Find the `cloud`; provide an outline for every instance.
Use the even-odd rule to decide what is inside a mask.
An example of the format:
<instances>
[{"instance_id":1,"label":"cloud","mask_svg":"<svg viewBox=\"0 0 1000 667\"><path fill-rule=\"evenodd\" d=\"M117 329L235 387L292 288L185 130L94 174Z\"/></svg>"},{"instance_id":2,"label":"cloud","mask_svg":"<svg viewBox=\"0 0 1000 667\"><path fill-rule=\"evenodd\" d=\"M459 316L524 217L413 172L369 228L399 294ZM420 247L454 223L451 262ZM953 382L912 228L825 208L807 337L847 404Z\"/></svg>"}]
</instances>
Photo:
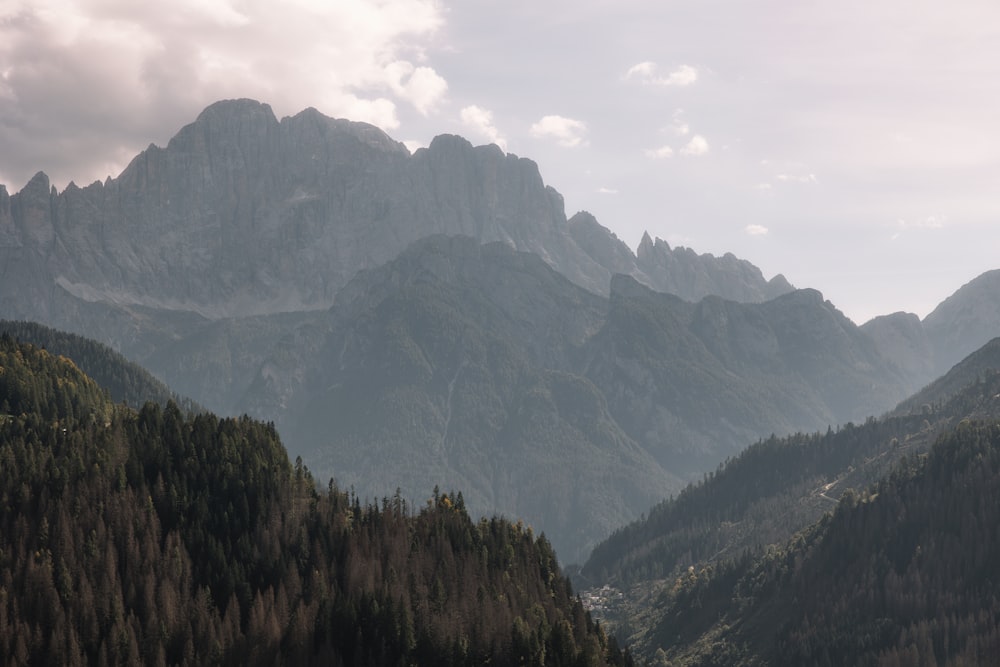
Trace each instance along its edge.
<instances>
[{"instance_id":1,"label":"cloud","mask_svg":"<svg viewBox=\"0 0 1000 667\"><path fill-rule=\"evenodd\" d=\"M499 131L494 124L493 116L492 112L484 108L475 105L471 105L463 108L460 112L460 117L463 124L478 134L487 138L491 143L495 144L506 151L507 142L505 138L501 136Z\"/></svg>"},{"instance_id":2,"label":"cloud","mask_svg":"<svg viewBox=\"0 0 1000 667\"><path fill-rule=\"evenodd\" d=\"M601 187L597 189L597 194L611 195L615 195L619 194L619 190L605 187Z\"/></svg>"},{"instance_id":3,"label":"cloud","mask_svg":"<svg viewBox=\"0 0 1000 667\"><path fill-rule=\"evenodd\" d=\"M632 66L625 75L625 80L636 80L645 85L668 86L677 86L681 87L690 85L696 82L699 76L697 68L687 65L682 65L665 75L660 75L658 66L650 61L645 61Z\"/></svg>"},{"instance_id":4,"label":"cloud","mask_svg":"<svg viewBox=\"0 0 1000 667\"><path fill-rule=\"evenodd\" d=\"M675 151L668 145L665 145L656 149L649 149L644 152L647 157L651 159L662 159L672 157Z\"/></svg>"},{"instance_id":5,"label":"cloud","mask_svg":"<svg viewBox=\"0 0 1000 667\"><path fill-rule=\"evenodd\" d=\"M939 215L931 215L924 218L913 221L902 219L897 220L897 226L900 230L915 229L943 229L947 224L948 220L947 216Z\"/></svg>"},{"instance_id":6,"label":"cloud","mask_svg":"<svg viewBox=\"0 0 1000 667\"><path fill-rule=\"evenodd\" d=\"M578 147L588 145L585 139L586 124L581 121L557 115L546 115L530 127L530 135L536 138L551 139L556 141L558 145L565 147Z\"/></svg>"},{"instance_id":7,"label":"cloud","mask_svg":"<svg viewBox=\"0 0 1000 667\"><path fill-rule=\"evenodd\" d=\"M748 235L755 236L763 236L768 234L770 230L766 227L758 224L750 224L745 227L745 231Z\"/></svg>"},{"instance_id":8,"label":"cloud","mask_svg":"<svg viewBox=\"0 0 1000 667\"><path fill-rule=\"evenodd\" d=\"M701 156L707 154L710 149L707 140L701 135L695 135L680 151L682 155L689 156Z\"/></svg>"},{"instance_id":9,"label":"cloud","mask_svg":"<svg viewBox=\"0 0 1000 667\"><path fill-rule=\"evenodd\" d=\"M949 221L948 217L943 215L932 215L912 221L901 218L897 219L896 224L897 231L890 236L890 240L894 241L898 239L905 233L915 230L938 230L943 229L948 225Z\"/></svg>"},{"instance_id":10,"label":"cloud","mask_svg":"<svg viewBox=\"0 0 1000 667\"><path fill-rule=\"evenodd\" d=\"M426 116L440 103L448 89L447 82L430 67L423 66L417 67L406 61L397 61L387 66L385 71L391 88L399 97L411 103L418 112Z\"/></svg>"},{"instance_id":11,"label":"cloud","mask_svg":"<svg viewBox=\"0 0 1000 667\"><path fill-rule=\"evenodd\" d=\"M368 121L390 130L399 126L397 104L409 104L421 114L432 113L447 92L447 83L427 61L426 49L444 23L444 10L439 0L354 0L350 2L299 0L293 4L223 0L179 0L173 3L137 3L124 0L34 0L30 3L4 3L0 18L0 176L16 190L38 169L44 169L56 184L64 185L71 179L84 183L118 172L133 155L152 141L162 144L212 102L226 98L251 97L269 103L280 117L313 105L325 114Z\"/></svg>"},{"instance_id":12,"label":"cloud","mask_svg":"<svg viewBox=\"0 0 1000 667\"><path fill-rule=\"evenodd\" d=\"M807 184L812 184L819 183L814 173L802 174L794 174L780 173L776 175L776 179L783 182L787 182Z\"/></svg>"}]
</instances>

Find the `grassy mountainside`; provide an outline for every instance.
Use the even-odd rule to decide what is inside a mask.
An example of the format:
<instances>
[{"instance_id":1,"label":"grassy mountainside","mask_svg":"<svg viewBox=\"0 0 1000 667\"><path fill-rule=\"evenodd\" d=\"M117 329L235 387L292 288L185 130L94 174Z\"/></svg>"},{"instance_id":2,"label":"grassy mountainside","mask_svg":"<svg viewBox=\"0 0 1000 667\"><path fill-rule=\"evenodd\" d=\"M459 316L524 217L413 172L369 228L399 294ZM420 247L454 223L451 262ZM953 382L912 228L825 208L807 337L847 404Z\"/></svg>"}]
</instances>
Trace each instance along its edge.
<instances>
[{"instance_id":1,"label":"grassy mountainside","mask_svg":"<svg viewBox=\"0 0 1000 667\"><path fill-rule=\"evenodd\" d=\"M629 660L590 620L559 570L547 540L503 519L471 521L461 495L435 493L423 508L410 508L399 496L368 505L332 486L321 493L302 463L291 464L272 426L247 419L221 419L209 414L185 417L174 403L147 403L138 411L116 404L69 360L3 336L0 340L0 634L0 653L8 664L454 664L628 664Z\"/></svg>"}]
</instances>

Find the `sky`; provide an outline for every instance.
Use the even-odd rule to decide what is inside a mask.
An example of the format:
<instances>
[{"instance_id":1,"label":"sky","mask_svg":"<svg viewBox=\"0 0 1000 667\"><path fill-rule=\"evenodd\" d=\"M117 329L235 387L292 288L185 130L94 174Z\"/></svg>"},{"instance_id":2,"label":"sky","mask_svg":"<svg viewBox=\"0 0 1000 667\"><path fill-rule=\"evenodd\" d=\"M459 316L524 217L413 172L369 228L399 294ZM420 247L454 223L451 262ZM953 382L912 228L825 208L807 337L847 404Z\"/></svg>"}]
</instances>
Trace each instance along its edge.
<instances>
[{"instance_id":1,"label":"sky","mask_svg":"<svg viewBox=\"0 0 1000 667\"><path fill-rule=\"evenodd\" d=\"M282 0L177 0L165 4L127 0L0 0L0 181L14 194L39 170L59 189L116 175L151 142L162 146L209 103L244 96L269 103L279 118L312 106L330 116L373 123L414 150L442 133L460 134L476 144L490 143L538 163L543 179L564 196L568 215L586 209L634 250L644 231L671 244L718 255L730 252L757 265L768 278L780 272L796 286L817 288L854 322L901 310L924 316L963 284L1000 263L1000 4L993 0L573 0Z\"/></svg>"}]
</instances>

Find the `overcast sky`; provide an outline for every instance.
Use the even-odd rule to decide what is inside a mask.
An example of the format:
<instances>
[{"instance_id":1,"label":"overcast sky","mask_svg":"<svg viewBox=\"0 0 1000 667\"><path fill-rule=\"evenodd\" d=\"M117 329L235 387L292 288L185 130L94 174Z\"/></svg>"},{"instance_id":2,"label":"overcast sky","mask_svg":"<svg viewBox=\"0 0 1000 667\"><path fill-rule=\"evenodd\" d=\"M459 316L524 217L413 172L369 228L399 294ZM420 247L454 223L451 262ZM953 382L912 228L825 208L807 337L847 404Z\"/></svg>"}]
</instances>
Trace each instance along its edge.
<instances>
[{"instance_id":1,"label":"overcast sky","mask_svg":"<svg viewBox=\"0 0 1000 667\"><path fill-rule=\"evenodd\" d=\"M0 180L13 194L41 169L59 189L115 175L150 142L162 145L209 104L223 98L250 97L269 103L280 118L311 106L331 116L370 121L415 149L437 134L453 132L537 161L545 181L564 194L568 214L587 209L634 249L644 230L671 243L715 254L730 252L756 263L768 277L781 272L797 287L815 287L856 322L901 309L925 316L937 303L978 274L1000 266L1000 8L996 0L649 0L459 0L182 0L151 4L132 0L0 0Z\"/></svg>"}]
</instances>

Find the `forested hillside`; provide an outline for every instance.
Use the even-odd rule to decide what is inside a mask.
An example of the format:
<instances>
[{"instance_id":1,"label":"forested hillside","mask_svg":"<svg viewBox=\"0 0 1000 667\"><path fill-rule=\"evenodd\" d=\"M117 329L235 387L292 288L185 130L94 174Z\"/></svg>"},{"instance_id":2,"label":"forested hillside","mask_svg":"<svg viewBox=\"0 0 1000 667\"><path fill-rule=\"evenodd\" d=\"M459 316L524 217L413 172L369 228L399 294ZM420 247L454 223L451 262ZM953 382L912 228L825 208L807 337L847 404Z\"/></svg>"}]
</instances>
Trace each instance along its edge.
<instances>
[{"instance_id":1,"label":"forested hillside","mask_svg":"<svg viewBox=\"0 0 1000 667\"><path fill-rule=\"evenodd\" d=\"M0 320L0 335L6 334L23 343L29 343L45 349L52 354L71 358L82 371L109 392L111 399L115 402L123 402L135 408L141 407L146 401L152 401L164 406L170 401L175 401L184 411L201 411L192 400L179 396L147 371L105 345L84 337L50 328L33 322Z\"/></svg>"},{"instance_id":2,"label":"forested hillside","mask_svg":"<svg viewBox=\"0 0 1000 667\"><path fill-rule=\"evenodd\" d=\"M928 456L912 457L868 491L845 494L835 512L782 546L756 558L747 558L680 576L658 611L659 620L648 636L648 651L673 665L965 665L992 665L1000 652L1000 584L996 570L1000 552L1000 424L965 422L938 442Z\"/></svg>"},{"instance_id":3,"label":"forested hillside","mask_svg":"<svg viewBox=\"0 0 1000 667\"><path fill-rule=\"evenodd\" d=\"M401 665L530 664L563 665L626 664L631 660L592 623L559 570L549 543L522 526L500 519L470 520L460 494L434 492L424 507L412 508L398 496L370 504L332 485L320 492L306 467L291 463L272 426L247 419L220 419L209 414L186 415L174 404L147 403L138 411L110 402L102 389L68 360L5 336L0 339L0 653L8 664L333 664Z\"/></svg>"}]
</instances>

